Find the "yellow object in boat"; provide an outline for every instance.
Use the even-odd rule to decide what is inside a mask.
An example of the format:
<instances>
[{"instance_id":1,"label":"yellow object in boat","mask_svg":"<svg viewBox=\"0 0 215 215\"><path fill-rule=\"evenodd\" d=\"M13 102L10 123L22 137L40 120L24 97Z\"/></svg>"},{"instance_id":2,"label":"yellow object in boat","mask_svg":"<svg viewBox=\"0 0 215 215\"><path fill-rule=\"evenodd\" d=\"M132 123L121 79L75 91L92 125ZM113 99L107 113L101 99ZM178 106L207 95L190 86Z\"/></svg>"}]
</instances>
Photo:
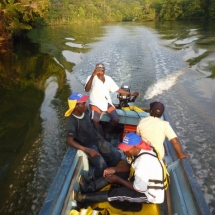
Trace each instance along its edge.
<instances>
[{"instance_id":1,"label":"yellow object in boat","mask_svg":"<svg viewBox=\"0 0 215 215\"><path fill-rule=\"evenodd\" d=\"M87 208L83 208L79 210L81 211L78 211L74 209L70 211L70 215L109 215L107 210L105 209L100 209L102 210L98 209L100 210L92 209L89 205Z\"/></svg>"},{"instance_id":2,"label":"yellow object in boat","mask_svg":"<svg viewBox=\"0 0 215 215\"><path fill-rule=\"evenodd\" d=\"M109 213L109 215L161 215L160 209L158 204L152 204L142 203L142 210L138 212L127 211L123 211L119 209L117 209L113 207L108 203L110 202L101 202L103 203L99 203L93 204L92 208L94 209L99 208L105 208Z\"/></svg>"},{"instance_id":3,"label":"yellow object in boat","mask_svg":"<svg viewBox=\"0 0 215 215\"><path fill-rule=\"evenodd\" d=\"M142 109L136 106L131 106L127 107L122 107L123 110L127 111L131 110L129 111L143 112L144 112Z\"/></svg>"},{"instance_id":4,"label":"yellow object in boat","mask_svg":"<svg viewBox=\"0 0 215 215\"><path fill-rule=\"evenodd\" d=\"M142 203L142 208L139 212L125 211L124 211L120 209L114 208L114 207L110 205L108 201L104 202L98 203L95 203L92 205L92 209L96 210L97 209L104 209L102 215L106 215L107 210L108 211L107 215L161 215L161 213L160 209L159 204L152 204ZM110 189L111 185L112 184L108 184L108 185L104 187L101 191L108 190ZM123 165L123 162L121 162L117 165Z\"/></svg>"}]
</instances>

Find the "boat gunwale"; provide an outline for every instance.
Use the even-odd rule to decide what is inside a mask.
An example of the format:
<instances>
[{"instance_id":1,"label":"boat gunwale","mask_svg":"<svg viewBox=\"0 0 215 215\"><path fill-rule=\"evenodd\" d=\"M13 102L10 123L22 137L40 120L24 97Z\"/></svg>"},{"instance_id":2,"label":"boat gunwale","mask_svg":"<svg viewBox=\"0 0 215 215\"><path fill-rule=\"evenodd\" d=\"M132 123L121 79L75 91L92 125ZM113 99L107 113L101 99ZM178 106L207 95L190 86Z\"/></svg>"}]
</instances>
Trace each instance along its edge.
<instances>
[{"instance_id":1,"label":"boat gunwale","mask_svg":"<svg viewBox=\"0 0 215 215\"><path fill-rule=\"evenodd\" d=\"M193 201L195 204L196 208L198 208L199 214L203 215L207 215L211 214L205 199L199 184L196 178L196 176L191 165L189 158L182 158L184 159L180 159L180 163L184 172L184 176L185 176L188 182L188 184L192 193L194 197L194 199L198 202ZM169 150L171 157L172 155L173 161L179 160L176 154L176 152L172 144L168 144L167 146ZM174 125L169 114L167 110L167 108L166 107L163 116L164 116L164 120L168 121L173 129L175 130L174 127Z\"/></svg>"}]
</instances>

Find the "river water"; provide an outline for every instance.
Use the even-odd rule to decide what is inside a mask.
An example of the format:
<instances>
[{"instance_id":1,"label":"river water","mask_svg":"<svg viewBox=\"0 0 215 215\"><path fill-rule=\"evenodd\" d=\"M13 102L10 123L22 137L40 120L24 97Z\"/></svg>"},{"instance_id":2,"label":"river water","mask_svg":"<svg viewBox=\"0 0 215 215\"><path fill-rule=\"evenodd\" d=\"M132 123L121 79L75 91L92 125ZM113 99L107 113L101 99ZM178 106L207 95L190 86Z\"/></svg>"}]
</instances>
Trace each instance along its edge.
<instances>
[{"instance_id":1,"label":"river water","mask_svg":"<svg viewBox=\"0 0 215 215\"><path fill-rule=\"evenodd\" d=\"M106 74L111 76L120 87L124 83L130 84L132 91L139 91L142 95L137 99L135 104L147 107L151 101L160 100L165 104L175 126L175 130L184 149L188 153L195 173L212 214L215 214L215 156L214 152L215 146L214 142L215 136L215 114L214 110L215 102L215 27L213 23L194 23L168 22L158 23L118 23L102 25L95 24L53 27L48 27L31 31L29 35L30 41L25 45L20 46L15 52L15 63L22 68L23 63L32 70L31 79L41 74L42 92L37 90L32 91L16 89L17 96L5 95L14 91L7 91L1 99L3 103L0 109L2 114L7 107L13 97L15 111L10 112L10 117L15 118L13 129L8 125L8 138L1 134L0 151L1 155L0 214L38 214L42 204L67 148L64 113L67 109L67 97L74 91L84 92L83 86L88 75L92 73L97 62L104 62L106 69ZM20 98L24 98L25 106L20 110ZM65 74L56 75L58 66ZM112 93L113 102L118 103L116 94ZM22 131L21 135L14 139L12 135ZM32 63L32 59L37 59L36 65ZM10 120L5 114L4 122ZM17 118L17 111L21 117ZM25 118L26 123L22 122Z\"/></svg>"}]
</instances>

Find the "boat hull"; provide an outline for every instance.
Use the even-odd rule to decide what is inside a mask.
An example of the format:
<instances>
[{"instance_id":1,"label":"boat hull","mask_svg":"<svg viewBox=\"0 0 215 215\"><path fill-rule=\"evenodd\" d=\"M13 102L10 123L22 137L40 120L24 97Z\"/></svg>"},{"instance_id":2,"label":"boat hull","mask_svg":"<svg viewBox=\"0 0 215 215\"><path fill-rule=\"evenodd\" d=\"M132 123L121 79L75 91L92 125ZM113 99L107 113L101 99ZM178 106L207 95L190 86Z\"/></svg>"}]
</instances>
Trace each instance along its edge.
<instances>
[{"instance_id":1,"label":"boat hull","mask_svg":"<svg viewBox=\"0 0 215 215\"><path fill-rule=\"evenodd\" d=\"M171 180L164 204L158 206L163 214L197 215L209 215L210 212L202 193L188 158L186 158L181 160L177 158L176 153L171 143L166 139L164 144L166 153L165 157L165 161L167 165ZM88 163L87 156L82 152L69 147L58 172L51 186L43 206L40 212L40 215L61 215L69 215L71 210L76 208L77 203L71 196L73 190L78 190L78 179L80 175L86 176L90 168ZM120 118L119 124L136 126L139 122L141 118L149 116L149 113L145 112L137 113L133 111L127 111L117 110ZM110 120L106 113L101 116L101 122L106 123ZM163 116L163 119L169 121L172 126L173 126L170 118L166 110ZM147 214L147 212L140 211L143 214ZM152 209L157 211L157 207ZM136 215L139 213L131 213Z\"/></svg>"}]
</instances>

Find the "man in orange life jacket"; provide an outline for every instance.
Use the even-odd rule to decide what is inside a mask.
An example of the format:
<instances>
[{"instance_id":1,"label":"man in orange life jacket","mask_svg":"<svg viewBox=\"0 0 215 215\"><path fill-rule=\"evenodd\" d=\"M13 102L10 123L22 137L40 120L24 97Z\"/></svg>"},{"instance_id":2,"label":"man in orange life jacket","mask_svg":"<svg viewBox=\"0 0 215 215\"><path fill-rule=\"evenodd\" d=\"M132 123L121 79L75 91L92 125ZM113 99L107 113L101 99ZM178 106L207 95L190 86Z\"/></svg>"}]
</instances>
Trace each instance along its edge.
<instances>
[{"instance_id":1,"label":"man in orange life jacket","mask_svg":"<svg viewBox=\"0 0 215 215\"><path fill-rule=\"evenodd\" d=\"M78 201L83 202L98 202L109 201L110 204L115 207L121 207L126 211L126 207L135 203L140 203L144 202L149 203L162 203L164 200L163 167L162 168L163 163L161 159L160 161L156 155L156 154L148 144L142 141L141 137L134 133L135 132L130 132L125 135L123 142L119 144L118 148L123 151L127 158L134 157L135 159L131 162L127 159L127 164L120 166L106 168L103 175L105 177L99 179L102 181L106 180L107 182L122 185L119 187L113 188L108 191L96 192L96 193L91 189L92 193L88 193L82 194L75 191L73 193L73 198ZM133 172L132 177L130 174L130 180L126 180L116 175L116 173L123 172L129 172ZM106 184L101 182L102 186L100 188L98 185L100 180L97 180L97 186L95 192L102 188ZM124 207L118 205L123 202ZM131 171L132 167L134 171Z\"/></svg>"}]
</instances>

